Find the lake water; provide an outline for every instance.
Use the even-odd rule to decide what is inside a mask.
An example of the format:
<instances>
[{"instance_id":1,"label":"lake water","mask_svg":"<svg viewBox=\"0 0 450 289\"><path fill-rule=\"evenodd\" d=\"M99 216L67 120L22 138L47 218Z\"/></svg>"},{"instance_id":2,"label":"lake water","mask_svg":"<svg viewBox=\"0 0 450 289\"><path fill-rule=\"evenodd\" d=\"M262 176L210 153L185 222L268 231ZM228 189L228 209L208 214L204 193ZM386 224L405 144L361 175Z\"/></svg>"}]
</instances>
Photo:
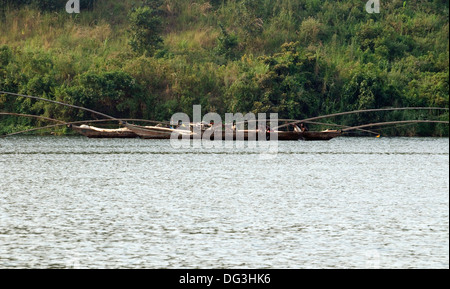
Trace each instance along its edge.
<instances>
[{"instance_id":1,"label":"lake water","mask_svg":"<svg viewBox=\"0 0 450 289\"><path fill-rule=\"evenodd\" d=\"M141 140L95 140L79 137L13 137L0 140L0 268L449 268L449 138L338 138L328 142L279 142L276 155L265 158L254 148L172 148L169 141Z\"/></svg>"}]
</instances>

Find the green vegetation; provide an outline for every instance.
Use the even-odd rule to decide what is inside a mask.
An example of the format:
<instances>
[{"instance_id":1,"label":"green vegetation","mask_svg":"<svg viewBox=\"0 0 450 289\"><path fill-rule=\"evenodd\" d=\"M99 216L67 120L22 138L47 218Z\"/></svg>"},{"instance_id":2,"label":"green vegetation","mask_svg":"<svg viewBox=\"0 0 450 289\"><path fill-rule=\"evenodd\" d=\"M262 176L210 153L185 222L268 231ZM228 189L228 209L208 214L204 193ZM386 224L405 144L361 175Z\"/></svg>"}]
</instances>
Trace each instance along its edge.
<instances>
[{"instance_id":1,"label":"green vegetation","mask_svg":"<svg viewBox=\"0 0 450 289\"><path fill-rule=\"evenodd\" d=\"M192 113L192 105L200 104L205 112L278 112L280 118L298 119L337 112L358 109L410 106L430 106L449 107L449 4L448 0L382 1L381 14L367 14L364 1L298 0L111 0L107 1L81 0L81 14L65 13L66 0L0 0L0 90L43 97L85 107L118 117L168 120L174 112ZM23 98L2 95L0 99L0 111L33 114L69 121L96 118L85 112ZM348 116L330 121L346 125L353 125L370 122L425 118L431 119L434 114L421 112L397 112L393 113ZM448 136L448 125L424 124L387 130L392 135ZM0 117L0 134L41 125L39 121L14 117ZM448 114L433 117L448 121Z\"/></svg>"},{"instance_id":2,"label":"green vegetation","mask_svg":"<svg viewBox=\"0 0 450 289\"><path fill-rule=\"evenodd\" d=\"M160 35L162 31L162 23L161 18L157 15L155 11L149 7L140 7L133 10L129 15L131 34L131 39L129 44L134 52L142 54L142 53L146 53L150 56L153 56L154 52L160 47L163 40Z\"/></svg>"}]
</instances>

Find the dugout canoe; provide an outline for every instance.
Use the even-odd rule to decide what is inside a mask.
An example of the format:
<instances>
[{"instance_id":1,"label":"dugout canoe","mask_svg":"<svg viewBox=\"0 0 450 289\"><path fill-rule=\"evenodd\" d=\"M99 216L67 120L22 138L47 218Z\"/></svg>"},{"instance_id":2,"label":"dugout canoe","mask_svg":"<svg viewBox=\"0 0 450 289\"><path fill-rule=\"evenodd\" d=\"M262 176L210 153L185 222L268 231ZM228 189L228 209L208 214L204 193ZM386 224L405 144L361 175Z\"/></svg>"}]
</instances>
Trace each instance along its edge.
<instances>
[{"instance_id":1,"label":"dugout canoe","mask_svg":"<svg viewBox=\"0 0 450 289\"><path fill-rule=\"evenodd\" d=\"M147 139L170 139L173 133L177 133L180 140L184 136L188 136L189 139L194 139L197 135L200 138L210 138L211 140L215 140L215 130L211 127L207 128L202 126L199 131L201 132L197 134L194 128L195 125L191 124L189 128L182 129L178 128L173 128L154 126L142 126L126 123L122 124L128 129L137 134L140 138ZM240 139L247 140L251 137L255 138L254 134L258 138L258 131L241 130L243 131L238 131L228 132L222 131L219 136L218 140L233 140ZM268 134L263 137L268 138Z\"/></svg>"},{"instance_id":2,"label":"dugout canoe","mask_svg":"<svg viewBox=\"0 0 450 289\"><path fill-rule=\"evenodd\" d=\"M140 126L127 123L122 124L128 129L143 139L170 139L173 132L177 132L182 135L183 134L193 134L189 131L176 129L164 127L154 126Z\"/></svg>"},{"instance_id":3,"label":"dugout canoe","mask_svg":"<svg viewBox=\"0 0 450 289\"><path fill-rule=\"evenodd\" d=\"M127 128L111 129L107 129L84 125L79 126L73 125L68 126L80 134L85 136L89 138L136 138L139 136Z\"/></svg>"},{"instance_id":4,"label":"dugout canoe","mask_svg":"<svg viewBox=\"0 0 450 289\"><path fill-rule=\"evenodd\" d=\"M327 130L323 131L306 131L302 133L302 135L301 139L305 140L306 141L327 141L333 139L342 135L342 131L338 130Z\"/></svg>"},{"instance_id":5,"label":"dugout canoe","mask_svg":"<svg viewBox=\"0 0 450 289\"><path fill-rule=\"evenodd\" d=\"M195 133L194 125L191 125L190 129L179 129L165 127L151 126L142 126L126 123L122 124L141 138L146 139L170 139L173 132L174 133L178 133L180 140L183 135L188 135L190 139L194 139L198 134ZM258 129L257 131L249 130L240 130L226 131L224 128L217 140L244 140L248 142L249 138L258 140L260 138ZM297 129L293 131L275 131L278 141L297 141L303 139L303 132ZM215 141L215 133L213 127L201 128L201 138L208 138ZM263 135L266 140L270 140L270 132L268 129Z\"/></svg>"}]
</instances>

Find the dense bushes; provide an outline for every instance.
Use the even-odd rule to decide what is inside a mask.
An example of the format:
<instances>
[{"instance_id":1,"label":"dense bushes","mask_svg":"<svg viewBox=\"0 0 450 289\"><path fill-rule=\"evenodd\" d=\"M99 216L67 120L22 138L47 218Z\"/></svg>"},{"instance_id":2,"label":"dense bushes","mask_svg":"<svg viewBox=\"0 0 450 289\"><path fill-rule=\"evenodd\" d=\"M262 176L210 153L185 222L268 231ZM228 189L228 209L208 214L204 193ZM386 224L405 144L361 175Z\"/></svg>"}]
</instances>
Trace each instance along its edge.
<instances>
[{"instance_id":1,"label":"dense bushes","mask_svg":"<svg viewBox=\"0 0 450 289\"><path fill-rule=\"evenodd\" d=\"M130 30L131 34L130 45L134 51L140 54L147 52L151 57L155 52L161 45L163 41L160 35L162 31L162 24L161 20L156 11L146 6L144 7L140 7L132 11L129 16L130 22Z\"/></svg>"},{"instance_id":2,"label":"dense bushes","mask_svg":"<svg viewBox=\"0 0 450 289\"><path fill-rule=\"evenodd\" d=\"M177 0L81 1L83 12L76 16L61 11L67 1L23 0L6 2L0 37L0 90L36 95L87 107L115 116L167 120L175 112L192 113L192 104L201 104L204 112L278 112L281 118L302 118L341 111L392 106L449 106L449 44L448 1L391 1L384 3L380 14L367 14L360 0L343 1L291 0L270 1L266 0L191 1ZM0 110L39 114L66 120L96 118L75 110L23 99L0 96ZM334 121L350 125L363 122L422 117L427 115L403 114L375 114L343 118ZM448 135L448 126L426 125L416 131L409 126L391 134ZM35 122L2 117L0 121L3 127L35 125Z\"/></svg>"}]
</instances>

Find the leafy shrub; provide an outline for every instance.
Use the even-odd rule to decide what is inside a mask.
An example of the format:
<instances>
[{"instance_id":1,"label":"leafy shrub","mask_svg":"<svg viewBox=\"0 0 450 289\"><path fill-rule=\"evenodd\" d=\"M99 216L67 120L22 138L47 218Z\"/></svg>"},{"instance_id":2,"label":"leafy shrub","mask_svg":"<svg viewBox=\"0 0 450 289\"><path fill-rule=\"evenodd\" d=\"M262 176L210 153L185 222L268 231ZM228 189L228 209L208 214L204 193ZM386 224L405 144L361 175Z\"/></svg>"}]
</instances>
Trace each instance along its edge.
<instances>
[{"instance_id":1,"label":"leafy shrub","mask_svg":"<svg viewBox=\"0 0 450 289\"><path fill-rule=\"evenodd\" d=\"M163 42L161 35L162 29L162 22L160 17L156 15L156 11L148 7L141 7L135 9L129 14L130 28L131 38L129 42L132 49L137 53L142 54L146 52L150 55L153 55Z\"/></svg>"}]
</instances>

